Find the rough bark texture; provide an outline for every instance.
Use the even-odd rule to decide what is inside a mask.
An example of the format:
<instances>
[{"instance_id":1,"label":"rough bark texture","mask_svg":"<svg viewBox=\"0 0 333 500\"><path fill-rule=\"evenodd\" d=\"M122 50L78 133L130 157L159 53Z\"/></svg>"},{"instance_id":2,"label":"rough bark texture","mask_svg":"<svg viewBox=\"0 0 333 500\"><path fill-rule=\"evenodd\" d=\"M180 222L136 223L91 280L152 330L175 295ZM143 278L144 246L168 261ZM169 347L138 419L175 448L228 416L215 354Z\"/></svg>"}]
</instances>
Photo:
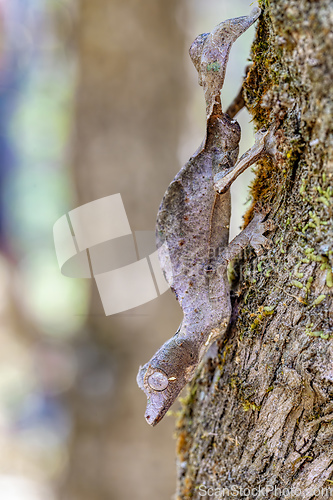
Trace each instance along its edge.
<instances>
[{"instance_id":1,"label":"rough bark texture","mask_svg":"<svg viewBox=\"0 0 333 500\"><path fill-rule=\"evenodd\" d=\"M234 318L225 337L218 342L218 354L207 359L191 385L178 425L178 499L220 497L234 491L237 498L256 498L259 488L285 488L263 496L310 499L315 498L333 498L333 383L332 224L333 162L332 125L333 102L330 90L333 77L332 50L333 10L330 0L308 1L264 0L252 54L253 65L246 82L245 95L247 106L253 115L256 126L261 127L276 123L278 142L278 160L275 165L267 160L260 162L252 189L253 199L271 207L276 229L272 234L273 245L270 251L257 259L249 249L236 267L239 277L233 298Z\"/></svg>"}]
</instances>

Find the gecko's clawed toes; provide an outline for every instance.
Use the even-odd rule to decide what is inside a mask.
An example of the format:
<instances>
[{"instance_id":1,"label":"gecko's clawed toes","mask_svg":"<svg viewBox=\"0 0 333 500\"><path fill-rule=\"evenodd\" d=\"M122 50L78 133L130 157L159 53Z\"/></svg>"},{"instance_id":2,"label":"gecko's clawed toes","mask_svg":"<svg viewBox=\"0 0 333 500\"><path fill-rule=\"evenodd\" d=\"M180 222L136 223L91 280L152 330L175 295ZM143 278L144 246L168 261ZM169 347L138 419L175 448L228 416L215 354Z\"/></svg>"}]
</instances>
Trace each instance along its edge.
<instances>
[{"instance_id":1,"label":"gecko's clawed toes","mask_svg":"<svg viewBox=\"0 0 333 500\"><path fill-rule=\"evenodd\" d=\"M272 219L269 219L263 223L264 229L264 231L262 232L270 231L274 230L276 226Z\"/></svg>"},{"instance_id":2,"label":"gecko's clawed toes","mask_svg":"<svg viewBox=\"0 0 333 500\"><path fill-rule=\"evenodd\" d=\"M268 250L272 247L273 243L271 239L267 238L265 238L265 242L263 243L263 247L267 250Z\"/></svg>"},{"instance_id":3,"label":"gecko's clawed toes","mask_svg":"<svg viewBox=\"0 0 333 500\"><path fill-rule=\"evenodd\" d=\"M255 207L254 211L255 215L260 216L262 221L267 215L268 215L271 210L271 209L270 205L266 205L264 206L260 203L258 203Z\"/></svg>"},{"instance_id":4,"label":"gecko's clawed toes","mask_svg":"<svg viewBox=\"0 0 333 500\"><path fill-rule=\"evenodd\" d=\"M261 248L263 247L259 245L257 246L253 246L254 249L257 256L261 256L264 252L263 248Z\"/></svg>"},{"instance_id":5,"label":"gecko's clawed toes","mask_svg":"<svg viewBox=\"0 0 333 500\"><path fill-rule=\"evenodd\" d=\"M261 211L256 212L253 218L248 227L251 232L251 236L249 242L255 251L257 255L261 255L265 249L266 250L270 249L272 245L272 241L268 238L263 235L265 232L270 231L275 228L274 222L270 219L263 222L263 218L264 218L266 214L264 210L259 210Z\"/></svg>"},{"instance_id":6,"label":"gecko's clawed toes","mask_svg":"<svg viewBox=\"0 0 333 500\"><path fill-rule=\"evenodd\" d=\"M264 251L264 249L266 250L271 248L272 244L271 240L263 236L262 234L258 233L259 234L254 234L250 240L250 243L253 248L255 252L258 256L262 255Z\"/></svg>"}]
</instances>

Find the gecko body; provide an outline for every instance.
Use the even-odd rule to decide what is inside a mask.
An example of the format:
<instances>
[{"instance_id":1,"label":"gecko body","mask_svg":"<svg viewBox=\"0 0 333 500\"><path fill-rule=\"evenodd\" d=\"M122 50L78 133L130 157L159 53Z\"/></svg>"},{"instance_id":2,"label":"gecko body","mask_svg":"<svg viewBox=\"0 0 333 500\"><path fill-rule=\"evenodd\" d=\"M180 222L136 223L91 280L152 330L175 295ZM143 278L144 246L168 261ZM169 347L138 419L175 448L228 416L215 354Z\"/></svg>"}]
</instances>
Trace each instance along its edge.
<instances>
[{"instance_id":1,"label":"gecko body","mask_svg":"<svg viewBox=\"0 0 333 500\"><path fill-rule=\"evenodd\" d=\"M258 253L269 244L263 233L272 227L269 221L263 222L264 214L257 214L245 229L228 245L231 208L229 186L237 176L263 154L272 154L274 147L272 131L257 132L255 145L237 162L241 130L239 124L222 111L220 93L224 80L226 66L231 45L260 16L260 9L256 8L247 16L226 21L217 26L212 33L199 35L190 48L190 56L199 74L199 84L203 86L206 103L207 126L205 139L198 150L182 168L168 187L161 204L157 217L156 238L160 262L166 278L183 310L184 316L181 325L173 337L166 342L146 364L139 369L137 380L139 386L147 396L146 420L151 425L156 425L163 417L185 385L189 382L208 348L228 328L231 312L230 293L227 275L227 265L249 242Z\"/></svg>"}]
</instances>

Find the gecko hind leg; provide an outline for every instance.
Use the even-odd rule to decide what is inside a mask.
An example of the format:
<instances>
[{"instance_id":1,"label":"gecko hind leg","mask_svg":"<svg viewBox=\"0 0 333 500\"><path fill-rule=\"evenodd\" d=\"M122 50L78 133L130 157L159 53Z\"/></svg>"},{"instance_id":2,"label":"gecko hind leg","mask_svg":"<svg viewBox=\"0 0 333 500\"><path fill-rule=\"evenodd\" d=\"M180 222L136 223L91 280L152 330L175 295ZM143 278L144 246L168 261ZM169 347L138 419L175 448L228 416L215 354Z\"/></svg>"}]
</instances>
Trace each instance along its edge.
<instances>
[{"instance_id":1,"label":"gecko hind leg","mask_svg":"<svg viewBox=\"0 0 333 500\"><path fill-rule=\"evenodd\" d=\"M271 240L265 237L263 233L273 230L276 227L272 220L269 219L265 221L264 220L267 214L266 210L256 213L251 221L244 230L235 237L223 251L219 257L218 270L219 273L223 273L230 261L237 257L244 248L249 244L253 247L257 255L261 255L265 249L269 249L272 244Z\"/></svg>"},{"instance_id":2,"label":"gecko hind leg","mask_svg":"<svg viewBox=\"0 0 333 500\"><path fill-rule=\"evenodd\" d=\"M249 243L255 251L258 256L262 254L265 249L267 250L271 248L272 244L271 240L262 234L266 232L271 231L275 228L275 225L271 219L263 222L257 221L256 216L255 216L247 227L249 227L253 221L254 223L250 230L251 234L249 241Z\"/></svg>"}]
</instances>

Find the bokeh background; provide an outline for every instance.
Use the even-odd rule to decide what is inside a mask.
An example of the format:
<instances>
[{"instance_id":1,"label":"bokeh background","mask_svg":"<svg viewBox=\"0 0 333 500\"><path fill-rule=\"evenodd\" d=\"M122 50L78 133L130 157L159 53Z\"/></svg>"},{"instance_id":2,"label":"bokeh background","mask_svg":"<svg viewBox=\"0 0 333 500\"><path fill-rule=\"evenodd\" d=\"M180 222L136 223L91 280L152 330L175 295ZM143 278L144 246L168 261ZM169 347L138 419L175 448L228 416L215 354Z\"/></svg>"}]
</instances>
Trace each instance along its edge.
<instances>
[{"instance_id":1,"label":"bokeh background","mask_svg":"<svg viewBox=\"0 0 333 500\"><path fill-rule=\"evenodd\" d=\"M225 19L247 14L253 6L248 0L143 0L0 0L0 407L0 498L4 500L144 500L170 499L175 489L174 415L168 416L153 430L144 421L145 397L136 385L135 379L139 364L145 363L160 345L175 332L181 319L180 310L170 290L154 301L127 312L106 318L93 280L71 279L61 275L55 254L52 229L57 219L74 208L107 195L121 193L132 230L153 230L159 204L167 186L181 166L197 148L204 136L205 118L203 95L187 53L193 39ZM247 64L254 32L253 26L233 47L222 97L225 109L238 91ZM248 197L248 185L252 177L249 172L242 175L233 188L232 235L237 234ZM238 118L242 128L241 154L253 144L253 132L249 116L244 109Z\"/></svg>"}]
</instances>

